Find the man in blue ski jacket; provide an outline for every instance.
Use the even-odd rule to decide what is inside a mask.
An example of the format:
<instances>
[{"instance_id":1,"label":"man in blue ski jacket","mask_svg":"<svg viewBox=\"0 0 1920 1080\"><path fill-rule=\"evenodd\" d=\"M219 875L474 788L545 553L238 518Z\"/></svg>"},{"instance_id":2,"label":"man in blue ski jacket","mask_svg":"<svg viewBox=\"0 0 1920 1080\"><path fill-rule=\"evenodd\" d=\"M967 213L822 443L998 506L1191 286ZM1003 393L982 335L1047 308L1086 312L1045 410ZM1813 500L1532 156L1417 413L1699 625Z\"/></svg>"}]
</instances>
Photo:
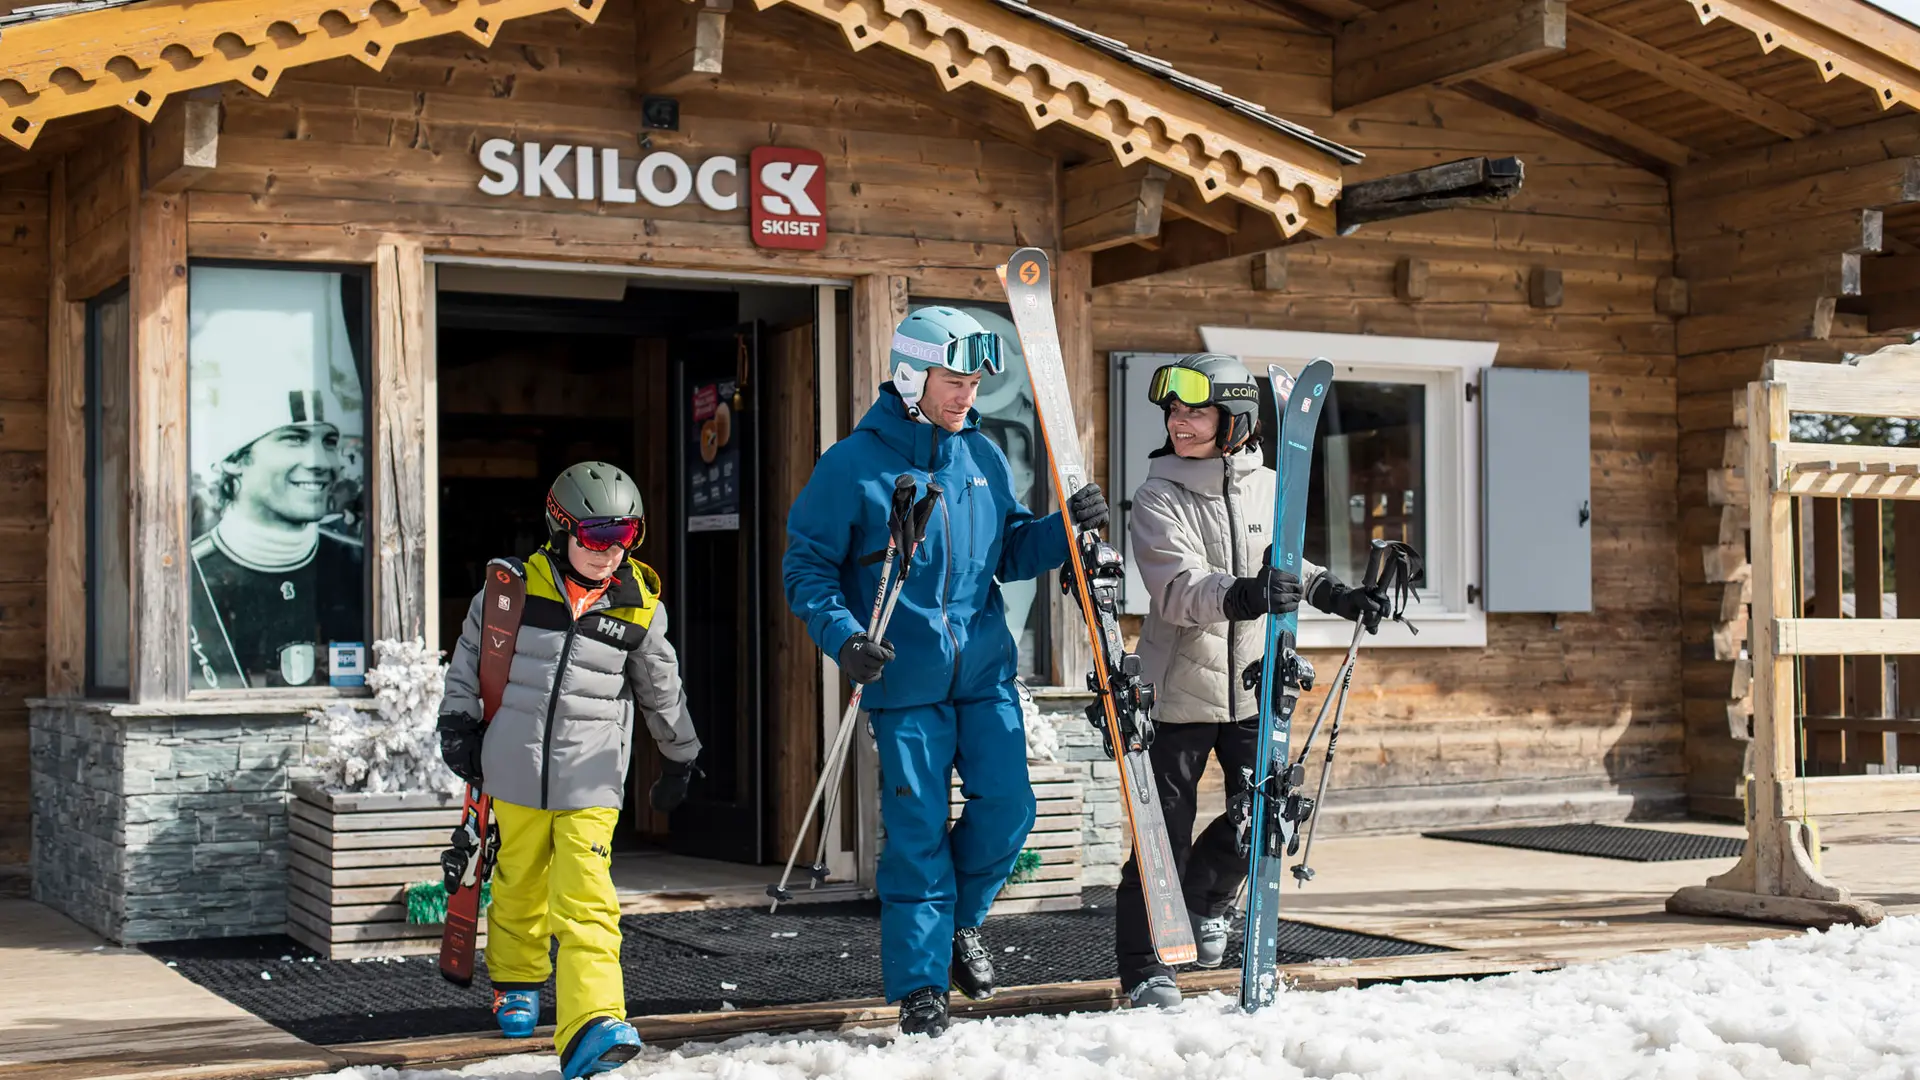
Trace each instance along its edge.
<instances>
[{"instance_id":1,"label":"man in blue ski jacket","mask_svg":"<svg viewBox=\"0 0 1920 1080\"><path fill-rule=\"evenodd\" d=\"M1016 653L998 582L1031 579L1060 566L1069 550L1061 515L1037 518L1014 498L1010 468L1001 450L980 429L973 405L982 377L1002 371L999 338L970 316L953 308L931 307L912 312L896 329L888 362L891 376L854 432L828 449L790 510L783 571L786 600L817 643L863 691L882 767L881 813L887 836L876 877L882 910L882 961L886 998L901 1003L901 1031L937 1036L947 1028L949 985L980 1001L993 994L993 970L979 928L1035 821L1035 802L1027 770L1023 717L1015 687ZM870 640L865 624L876 590L895 478L904 473L942 488L883 641ZM1068 512L1082 528L1104 525L1109 510L1097 486L1089 484L1069 498ZM958 769L966 805L959 821L948 831L950 775Z\"/></svg>"}]
</instances>

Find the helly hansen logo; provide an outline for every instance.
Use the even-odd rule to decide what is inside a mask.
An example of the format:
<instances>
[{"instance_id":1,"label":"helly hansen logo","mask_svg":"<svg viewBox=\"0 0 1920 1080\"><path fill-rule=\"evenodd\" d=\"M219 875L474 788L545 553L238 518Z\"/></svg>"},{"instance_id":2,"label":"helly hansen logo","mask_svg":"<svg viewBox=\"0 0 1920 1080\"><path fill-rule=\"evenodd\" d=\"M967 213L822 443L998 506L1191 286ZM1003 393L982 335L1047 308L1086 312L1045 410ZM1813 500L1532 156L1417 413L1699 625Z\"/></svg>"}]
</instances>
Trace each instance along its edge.
<instances>
[{"instance_id":1,"label":"helly hansen logo","mask_svg":"<svg viewBox=\"0 0 1920 1080\"><path fill-rule=\"evenodd\" d=\"M617 641L624 641L627 629L625 624L615 619L603 617L600 621L600 632L605 635Z\"/></svg>"},{"instance_id":2,"label":"helly hansen logo","mask_svg":"<svg viewBox=\"0 0 1920 1080\"><path fill-rule=\"evenodd\" d=\"M1258 522L1253 522L1248 525L1248 531L1253 534L1261 534L1263 531L1263 525Z\"/></svg>"}]
</instances>

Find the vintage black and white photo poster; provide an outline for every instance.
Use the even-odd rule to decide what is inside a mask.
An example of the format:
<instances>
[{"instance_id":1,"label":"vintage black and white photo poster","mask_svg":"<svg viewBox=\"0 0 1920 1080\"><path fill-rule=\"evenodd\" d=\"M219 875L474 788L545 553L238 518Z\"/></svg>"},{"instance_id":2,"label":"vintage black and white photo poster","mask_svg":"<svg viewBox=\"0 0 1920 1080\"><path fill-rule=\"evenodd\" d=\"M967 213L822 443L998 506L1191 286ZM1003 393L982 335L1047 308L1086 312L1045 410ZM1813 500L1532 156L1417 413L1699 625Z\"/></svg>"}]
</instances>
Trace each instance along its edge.
<instances>
[{"instance_id":1,"label":"vintage black and white photo poster","mask_svg":"<svg viewBox=\"0 0 1920 1080\"><path fill-rule=\"evenodd\" d=\"M326 685L337 662L358 671L368 634L366 592L366 278L329 271L193 266L189 275L189 460L193 537L189 570L191 685L197 689L248 689Z\"/></svg>"}]
</instances>

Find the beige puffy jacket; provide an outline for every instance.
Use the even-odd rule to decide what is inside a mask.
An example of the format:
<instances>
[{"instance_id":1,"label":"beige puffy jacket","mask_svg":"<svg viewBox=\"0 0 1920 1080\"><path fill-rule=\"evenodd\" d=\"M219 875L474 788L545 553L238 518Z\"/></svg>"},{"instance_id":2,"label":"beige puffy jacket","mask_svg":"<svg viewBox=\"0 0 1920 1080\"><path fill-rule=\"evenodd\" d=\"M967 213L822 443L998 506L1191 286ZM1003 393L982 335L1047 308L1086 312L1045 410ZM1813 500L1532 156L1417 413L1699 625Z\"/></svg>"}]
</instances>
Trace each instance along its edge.
<instances>
[{"instance_id":1,"label":"beige puffy jacket","mask_svg":"<svg viewBox=\"0 0 1920 1080\"><path fill-rule=\"evenodd\" d=\"M1171 723L1225 722L1254 715L1254 694L1240 687L1239 673L1264 650L1264 620L1229 623L1222 608L1227 591L1236 578L1255 575L1271 538L1275 474L1254 450L1211 459L1186 459L1167 452L1152 459L1147 481L1134 493L1128 519L1132 562L1142 577L1152 603L1138 644L1146 678L1156 684L1159 720ZM1326 571L1303 559L1302 592L1309 592Z\"/></svg>"}]
</instances>

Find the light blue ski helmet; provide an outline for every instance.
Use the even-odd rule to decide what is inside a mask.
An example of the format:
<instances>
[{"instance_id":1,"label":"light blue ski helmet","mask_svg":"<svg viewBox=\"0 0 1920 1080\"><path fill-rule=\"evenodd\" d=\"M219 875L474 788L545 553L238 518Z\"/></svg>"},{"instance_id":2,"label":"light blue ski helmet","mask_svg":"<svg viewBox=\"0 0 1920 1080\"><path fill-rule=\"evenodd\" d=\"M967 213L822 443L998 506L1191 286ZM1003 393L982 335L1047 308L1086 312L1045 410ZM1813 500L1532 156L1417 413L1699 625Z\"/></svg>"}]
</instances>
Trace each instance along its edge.
<instances>
[{"instance_id":1,"label":"light blue ski helmet","mask_svg":"<svg viewBox=\"0 0 1920 1080\"><path fill-rule=\"evenodd\" d=\"M937 306L917 309L898 325L892 339L889 361L892 381L911 417L923 419L918 404L926 384L928 371L937 366L967 376L983 369L994 375L1003 371L999 337L972 316L951 307Z\"/></svg>"}]
</instances>

